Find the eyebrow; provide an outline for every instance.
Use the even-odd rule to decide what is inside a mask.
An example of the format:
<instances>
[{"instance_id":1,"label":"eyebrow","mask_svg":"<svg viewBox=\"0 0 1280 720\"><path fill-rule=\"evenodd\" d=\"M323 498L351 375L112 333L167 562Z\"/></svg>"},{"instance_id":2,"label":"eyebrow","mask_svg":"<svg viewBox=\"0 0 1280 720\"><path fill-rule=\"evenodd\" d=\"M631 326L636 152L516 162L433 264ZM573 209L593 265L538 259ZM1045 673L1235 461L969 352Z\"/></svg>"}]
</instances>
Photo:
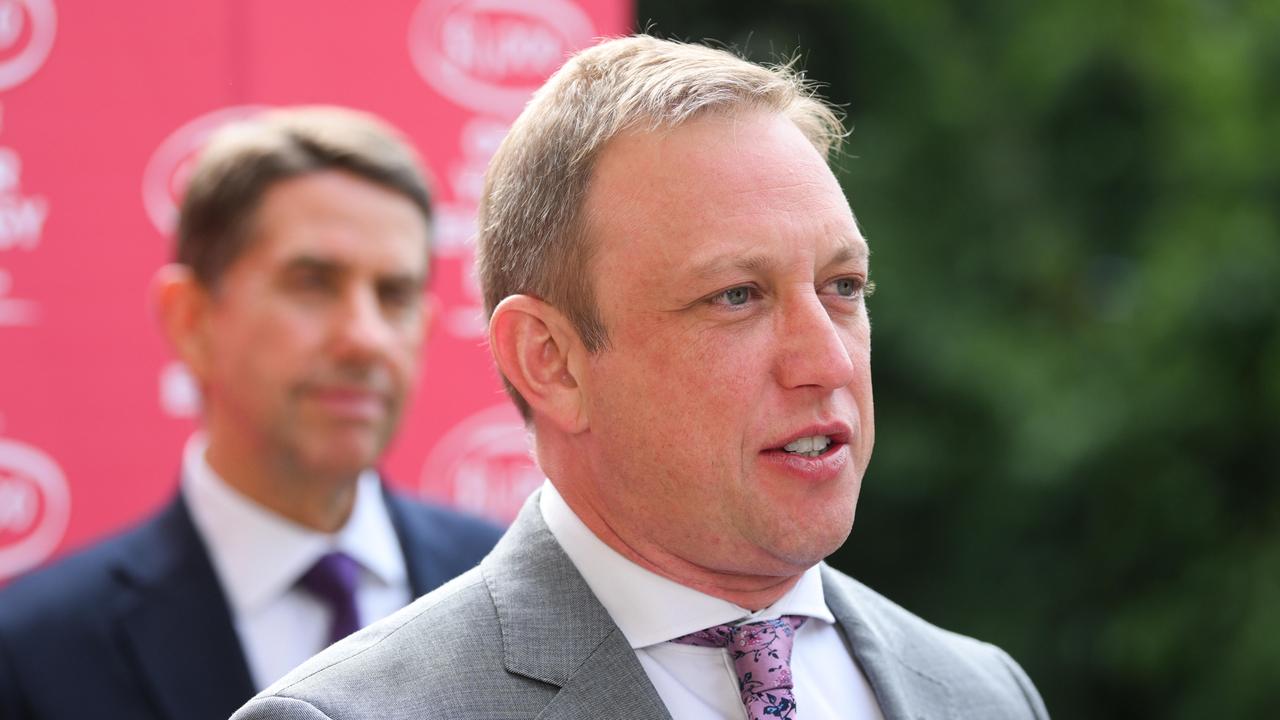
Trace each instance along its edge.
<instances>
[{"instance_id":1,"label":"eyebrow","mask_svg":"<svg viewBox=\"0 0 1280 720\"><path fill-rule=\"evenodd\" d=\"M319 271L328 273L341 272L344 268L342 264L328 259L305 255L289 258L281 267L282 271L289 272L303 270Z\"/></svg>"},{"instance_id":2,"label":"eyebrow","mask_svg":"<svg viewBox=\"0 0 1280 720\"><path fill-rule=\"evenodd\" d=\"M860 239L853 241L847 241L843 243L832 258L828 261L828 265L835 264L839 264L851 261L865 261L869 259L870 249L865 240Z\"/></svg>"},{"instance_id":3,"label":"eyebrow","mask_svg":"<svg viewBox=\"0 0 1280 720\"><path fill-rule=\"evenodd\" d=\"M296 272L311 271L332 275L340 275L349 271L347 264L325 258L309 255L301 255L290 259L282 265L281 272L285 274ZM407 272L394 272L378 276L383 281L402 282L425 285L426 278L418 274Z\"/></svg>"},{"instance_id":4,"label":"eyebrow","mask_svg":"<svg viewBox=\"0 0 1280 720\"><path fill-rule=\"evenodd\" d=\"M694 267L691 272L697 278L712 279L721 275L728 271L736 271L746 273L764 273L774 269L777 264L776 260L768 256L756 254L742 256L716 257ZM865 261L869 257L870 251L865 241L864 240L843 241L831 258L824 265L836 265L859 260Z\"/></svg>"},{"instance_id":5,"label":"eyebrow","mask_svg":"<svg viewBox=\"0 0 1280 720\"><path fill-rule=\"evenodd\" d=\"M775 260L763 255L747 255L743 256L716 257L693 268L692 272L695 276L706 279L713 278L728 271L733 270L749 273L757 273L771 270L776 264Z\"/></svg>"}]
</instances>

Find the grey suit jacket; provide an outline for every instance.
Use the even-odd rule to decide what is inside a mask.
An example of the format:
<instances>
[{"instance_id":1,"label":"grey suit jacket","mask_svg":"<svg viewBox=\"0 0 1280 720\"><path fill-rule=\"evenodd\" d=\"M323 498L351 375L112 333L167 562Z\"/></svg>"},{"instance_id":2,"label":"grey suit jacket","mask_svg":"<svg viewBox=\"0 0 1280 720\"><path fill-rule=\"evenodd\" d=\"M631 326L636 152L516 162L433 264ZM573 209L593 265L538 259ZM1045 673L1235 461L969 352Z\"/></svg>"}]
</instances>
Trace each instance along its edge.
<instances>
[{"instance_id":1,"label":"grey suit jacket","mask_svg":"<svg viewBox=\"0 0 1280 720\"><path fill-rule=\"evenodd\" d=\"M492 553L477 567L393 615L322 652L261 693L233 716L233 720L391 720L429 718L517 719L670 718L627 641L542 521L536 493ZM886 720L1048 718L1036 689L1017 664L997 647L933 627L843 574L823 566L825 598L876 695Z\"/></svg>"}]
</instances>

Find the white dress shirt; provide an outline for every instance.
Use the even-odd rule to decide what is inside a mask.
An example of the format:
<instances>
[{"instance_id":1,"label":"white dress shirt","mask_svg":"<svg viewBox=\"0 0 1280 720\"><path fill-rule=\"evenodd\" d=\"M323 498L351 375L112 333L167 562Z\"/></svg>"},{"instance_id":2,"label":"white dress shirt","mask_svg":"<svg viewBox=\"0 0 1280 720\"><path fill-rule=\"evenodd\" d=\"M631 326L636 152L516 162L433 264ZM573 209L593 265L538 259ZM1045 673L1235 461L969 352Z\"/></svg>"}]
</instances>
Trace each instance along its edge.
<instances>
[{"instance_id":1,"label":"white dress shirt","mask_svg":"<svg viewBox=\"0 0 1280 720\"><path fill-rule=\"evenodd\" d=\"M825 602L818 565L807 570L793 589L771 606L755 613L726 601L702 593L655 574L619 554L594 535L565 502L549 481L542 488L539 508L551 532L626 638L674 720L715 718L741 720L747 716L739 695L737 679L727 650L678 644L670 640L718 624L774 619L786 614L809 617L796 633L791 661L798 717L808 720L884 720L870 685L856 663Z\"/></svg>"},{"instance_id":2,"label":"white dress shirt","mask_svg":"<svg viewBox=\"0 0 1280 720\"><path fill-rule=\"evenodd\" d=\"M361 625L367 625L406 605L412 599L403 553L386 507L377 474L368 470L359 477L353 510L345 525L334 534L321 533L292 522L252 501L221 479L206 462L207 440L198 433L187 442L183 460L183 495L193 520L209 552L216 573L229 602L233 621L256 687L261 690L326 646L333 612L322 602L295 583L325 553L342 550L362 567L355 597Z\"/></svg>"}]
</instances>

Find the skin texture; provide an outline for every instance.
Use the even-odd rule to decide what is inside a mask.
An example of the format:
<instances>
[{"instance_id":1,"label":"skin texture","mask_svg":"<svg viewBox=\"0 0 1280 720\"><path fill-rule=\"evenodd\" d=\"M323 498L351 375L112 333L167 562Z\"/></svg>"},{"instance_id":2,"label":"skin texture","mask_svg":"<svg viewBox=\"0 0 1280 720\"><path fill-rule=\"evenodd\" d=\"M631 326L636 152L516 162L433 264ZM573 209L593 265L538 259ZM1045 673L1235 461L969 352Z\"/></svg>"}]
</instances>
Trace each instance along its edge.
<instances>
[{"instance_id":1,"label":"skin texture","mask_svg":"<svg viewBox=\"0 0 1280 720\"><path fill-rule=\"evenodd\" d=\"M160 308L171 340L195 375L204 394L209 463L228 483L258 502L303 525L327 532L341 527L353 506L355 479L381 456L396 428L416 379L420 350L433 307L424 294L428 252L427 224L412 202L393 191L340 171L322 171L282 181L267 190L256 214L253 240L212 290L202 287L183 267L166 267L157 282Z\"/></svg>"},{"instance_id":2,"label":"skin texture","mask_svg":"<svg viewBox=\"0 0 1280 720\"><path fill-rule=\"evenodd\" d=\"M539 460L568 503L598 536L624 555L664 576L751 609L766 607L791 588L802 573L842 544L851 530L858 492L874 441L869 322L862 292L868 275L867 247L840 187L821 156L791 121L770 112L750 111L730 116L704 116L668 132L626 134L609 143L600 158L587 201L590 239L597 244L590 275L609 338L609 348L589 355L558 311L537 301L514 299L495 313L494 343L507 342L522 351L494 350L504 370L534 407ZM835 434L841 441L813 460L785 456L777 449L797 436Z\"/></svg>"}]
</instances>

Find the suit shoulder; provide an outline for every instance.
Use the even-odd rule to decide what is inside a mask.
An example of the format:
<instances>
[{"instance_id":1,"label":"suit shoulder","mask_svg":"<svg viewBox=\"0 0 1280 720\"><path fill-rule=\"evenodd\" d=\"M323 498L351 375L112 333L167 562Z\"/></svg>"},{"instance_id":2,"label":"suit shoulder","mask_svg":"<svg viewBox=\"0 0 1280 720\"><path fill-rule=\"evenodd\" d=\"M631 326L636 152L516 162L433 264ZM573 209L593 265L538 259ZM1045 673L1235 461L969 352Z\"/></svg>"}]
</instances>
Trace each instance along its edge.
<instances>
[{"instance_id":1,"label":"suit shoulder","mask_svg":"<svg viewBox=\"0 0 1280 720\"><path fill-rule=\"evenodd\" d=\"M113 577L114 570L138 545L148 530L149 522L145 522L76 551L46 566L20 576L0 590L0 632L10 634L19 630L35 632L49 625L61 625L110 600L116 586Z\"/></svg>"},{"instance_id":2,"label":"suit shoulder","mask_svg":"<svg viewBox=\"0 0 1280 720\"><path fill-rule=\"evenodd\" d=\"M1029 708L1031 717L1048 718L1043 703L1033 684L1019 665L1002 649L992 644L938 627L904 608L851 577L829 568L824 568L824 578L836 597L828 597L828 605L845 604L853 609L850 614L865 620L863 631L868 631L903 665L920 675L944 684L963 697L955 698L960 705L994 702L1003 707ZM854 636L859 631L846 629Z\"/></svg>"},{"instance_id":3,"label":"suit shoulder","mask_svg":"<svg viewBox=\"0 0 1280 720\"><path fill-rule=\"evenodd\" d=\"M387 493L388 501L394 512L401 514L403 518L416 526L429 525L457 538L470 542L486 543L491 548L506 529L491 521L471 513L434 502L408 496L398 492L392 491Z\"/></svg>"},{"instance_id":4,"label":"suit shoulder","mask_svg":"<svg viewBox=\"0 0 1280 720\"><path fill-rule=\"evenodd\" d=\"M509 682L523 682L503 671L502 638L492 597L478 567L460 576L399 611L319 653L267 689L242 710L243 717L257 717L251 712L283 703L323 708L325 717L396 719L397 712L424 711L427 702L433 715L453 717L476 717L477 699Z\"/></svg>"},{"instance_id":5,"label":"suit shoulder","mask_svg":"<svg viewBox=\"0 0 1280 720\"><path fill-rule=\"evenodd\" d=\"M983 654L989 645L970 637L946 630L927 621L862 583L845 574L830 568L826 568L825 577L853 602L856 607L876 629L886 634L886 639L895 647L920 643L932 647L941 646L958 653L977 652Z\"/></svg>"},{"instance_id":6,"label":"suit shoulder","mask_svg":"<svg viewBox=\"0 0 1280 720\"><path fill-rule=\"evenodd\" d=\"M465 511L435 503L419 500L405 500L411 503L425 519L449 530L489 540L493 544L503 533L505 528L489 520Z\"/></svg>"}]
</instances>

